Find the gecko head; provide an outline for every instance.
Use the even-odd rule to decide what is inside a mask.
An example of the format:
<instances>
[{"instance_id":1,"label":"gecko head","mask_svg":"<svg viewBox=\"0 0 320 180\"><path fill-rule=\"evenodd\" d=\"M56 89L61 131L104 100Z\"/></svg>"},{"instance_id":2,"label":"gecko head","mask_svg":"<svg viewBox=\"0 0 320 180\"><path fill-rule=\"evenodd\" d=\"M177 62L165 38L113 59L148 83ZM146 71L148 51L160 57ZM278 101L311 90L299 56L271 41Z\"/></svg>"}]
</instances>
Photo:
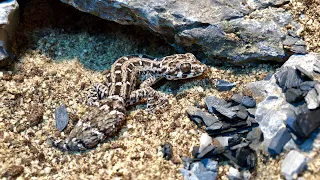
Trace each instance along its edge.
<instances>
[{"instance_id":1,"label":"gecko head","mask_svg":"<svg viewBox=\"0 0 320 180\"><path fill-rule=\"evenodd\" d=\"M166 79L170 80L174 80L191 78L196 77L201 75L207 70L207 66L196 59L194 55L190 53L185 53L187 54L178 54L170 56L165 57L162 64L166 66L166 70L163 75Z\"/></svg>"}]
</instances>

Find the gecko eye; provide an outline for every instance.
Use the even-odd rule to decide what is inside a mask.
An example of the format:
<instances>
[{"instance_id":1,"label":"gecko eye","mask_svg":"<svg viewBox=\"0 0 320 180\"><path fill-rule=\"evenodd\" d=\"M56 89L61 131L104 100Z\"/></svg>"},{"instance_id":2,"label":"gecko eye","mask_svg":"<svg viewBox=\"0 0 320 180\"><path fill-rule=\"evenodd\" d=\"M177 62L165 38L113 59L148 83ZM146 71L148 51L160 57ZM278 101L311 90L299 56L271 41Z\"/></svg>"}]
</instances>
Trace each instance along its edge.
<instances>
[{"instance_id":1,"label":"gecko eye","mask_svg":"<svg viewBox=\"0 0 320 180\"><path fill-rule=\"evenodd\" d=\"M190 73L191 71L191 64L189 63L185 63L180 65L180 70L184 73Z\"/></svg>"}]
</instances>

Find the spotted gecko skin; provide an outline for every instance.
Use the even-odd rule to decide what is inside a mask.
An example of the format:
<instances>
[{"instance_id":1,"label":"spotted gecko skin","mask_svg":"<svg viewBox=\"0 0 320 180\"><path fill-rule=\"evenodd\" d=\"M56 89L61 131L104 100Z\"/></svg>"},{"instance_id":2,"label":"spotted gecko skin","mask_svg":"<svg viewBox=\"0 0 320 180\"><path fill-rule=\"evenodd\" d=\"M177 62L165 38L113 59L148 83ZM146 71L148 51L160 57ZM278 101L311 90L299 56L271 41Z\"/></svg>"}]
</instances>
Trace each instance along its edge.
<instances>
[{"instance_id":1,"label":"spotted gecko skin","mask_svg":"<svg viewBox=\"0 0 320 180\"><path fill-rule=\"evenodd\" d=\"M90 91L87 100L88 105L97 107L82 118L75 126L65 140L56 140L50 139L52 145L57 148L64 151L83 151L94 148L100 143L103 143L106 139L115 135L125 123L126 111L127 106L140 102L145 99L147 100L147 110L151 112L162 109L169 103L166 95L153 89L151 86L160 80L164 78L168 80L176 80L196 77L201 75L207 70L207 66L203 64L191 53L185 54L177 54L165 57L159 60L150 60L152 59L136 56L124 56L115 61L110 70L106 74L106 80L104 84L99 83L94 85Z\"/></svg>"}]
</instances>

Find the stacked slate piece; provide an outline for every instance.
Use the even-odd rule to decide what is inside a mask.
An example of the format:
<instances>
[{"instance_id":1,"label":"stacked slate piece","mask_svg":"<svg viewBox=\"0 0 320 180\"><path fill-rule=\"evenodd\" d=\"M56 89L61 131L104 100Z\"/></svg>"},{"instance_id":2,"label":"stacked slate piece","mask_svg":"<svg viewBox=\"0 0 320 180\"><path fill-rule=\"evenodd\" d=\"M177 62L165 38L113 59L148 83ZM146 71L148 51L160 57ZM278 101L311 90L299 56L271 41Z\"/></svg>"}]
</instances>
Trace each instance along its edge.
<instances>
[{"instance_id":1,"label":"stacked slate piece","mask_svg":"<svg viewBox=\"0 0 320 180\"><path fill-rule=\"evenodd\" d=\"M293 67L285 67L278 71L275 75L278 84L281 88L285 94L285 98L287 102L295 106L301 106L305 108L301 109L295 118L291 118L287 119L286 124L290 131L299 138L300 141L295 142L299 144L303 142L302 140L309 137L312 132L319 128L320 124L320 107L319 109L320 101L320 85L319 81L314 80L313 74L312 74L303 68L299 65ZM315 67L320 67L320 63L316 63Z\"/></svg>"},{"instance_id":2,"label":"stacked slate piece","mask_svg":"<svg viewBox=\"0 0 320 180\"><path fill-rule=\"evenodd\" d=\"M184 162L184 169L180 169L182 173L191 175L200 179L208 174L216 174L218 170L208 170L203 162L209 162L215 164L219 162L227 161L238 169L247 170L254 170L257 163L256 147L263 141L263 135L254 119L254 111L256 106L256 102L253 98L239 94L234 94L229 102L214 96L209 96L205 98L205 102L207 110L206 112L196 107L188 107L187 111L189 118L199 126L204 125L207 133L203 133L200 139L200 146L193 147L193 158L181 158ZM250 177L250 172L247 173ZM230 176L233 176L231 172ZM242 177L243 172L241 174Z\"/></svg>"},{"instance_id":3,"label":"stacked slate piece","mask_svg":"<svg viewBox=\"0 0 320 180\"><path fill-rule=\"evenodd\" d=\"M234 132L244 130L251 127L256 124L254 120L254 109L256 105L256 101L248 96L244 96L240 94L234 94L231 101L229 102L214 96L209 96L205 98L205 102L208 112L205 112L198 108L194 107L188 107L187 112L191 120L193 120L199 127L203 123L206 127L206 131L209 135L214 136L231 133Z\"/></svg>"}]
</instances>

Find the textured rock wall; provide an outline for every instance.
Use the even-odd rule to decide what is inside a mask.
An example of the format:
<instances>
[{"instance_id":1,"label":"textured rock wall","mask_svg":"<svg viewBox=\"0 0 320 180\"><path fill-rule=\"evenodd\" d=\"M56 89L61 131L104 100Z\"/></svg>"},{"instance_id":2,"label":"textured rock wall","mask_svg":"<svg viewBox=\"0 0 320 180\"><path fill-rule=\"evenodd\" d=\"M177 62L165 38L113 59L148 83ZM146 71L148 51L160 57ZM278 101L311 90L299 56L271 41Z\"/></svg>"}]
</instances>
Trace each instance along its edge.
<instances>
[{"instance_id":1,"label":"textured rock wall","mask_svg":"<svg viewBox=\"0 0 320 180\"><path fill-rule=\"evenodd\" d=\"M200 1L192 0L110 0L103 1L97 0L60 0L63 2L69 4L82 11L87 12L105 19L126 25L131 24L142 26L159 35L179 50L193 52L201 58L205 58L212 62L218 62L227 60L236 63L243 63L249 61L266 60L283 61L289 50L296 53L306 53L305 43L297 36L301 30L300 25L294 21L290 13L281 7L289 2L289 0L251 0L239 1L233 0L229 1L221 0L204 0Z\"/></svg>"},{"instance_id":2,"label":"textured rock wall","mask_svg":"<svg viewBox=\"0 0 320 180\"><path fill-rule=\"evenodd\" d=\"M18 12L19 8L18 4L16 0L8 0L6 1L0 1L0 67L4 66L8 63L9 59L10 43L14 34L16 26L17 26L18 22Z\"/></svg>"}]
</instances>

